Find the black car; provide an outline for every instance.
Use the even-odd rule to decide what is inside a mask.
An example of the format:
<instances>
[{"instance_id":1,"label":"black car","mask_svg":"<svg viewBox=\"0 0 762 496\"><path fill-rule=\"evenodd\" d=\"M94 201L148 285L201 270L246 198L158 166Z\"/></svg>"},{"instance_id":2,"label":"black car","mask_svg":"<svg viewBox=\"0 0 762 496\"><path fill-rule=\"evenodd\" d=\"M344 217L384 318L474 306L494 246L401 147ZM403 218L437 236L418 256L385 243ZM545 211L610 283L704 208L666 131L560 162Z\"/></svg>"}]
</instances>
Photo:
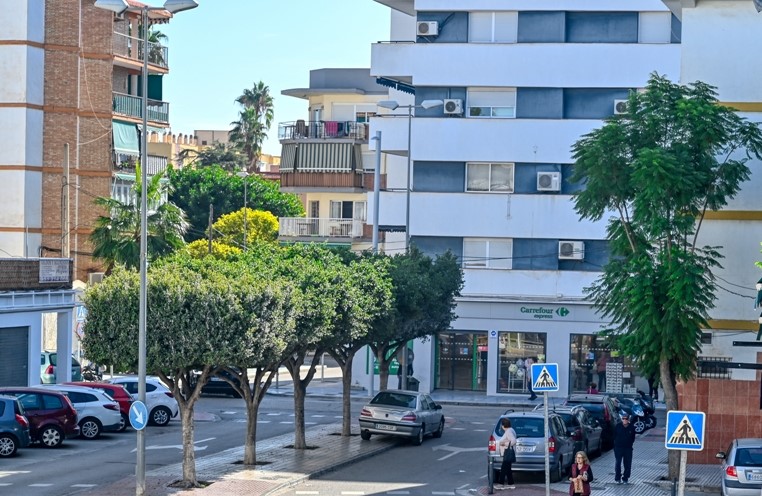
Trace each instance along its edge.
<instances>
[{"instance_id":1,"label":"black car","mask_svg":"<svg viewBox=\"0 0 762 496\"><path fill-rule=\"evenodd\" d=\"M620 421L618 413L617 404L613 398L604 394L572 394L564 401L564 405L569 406L583 406L599 423L602 428L602 439L603 449L606 450L613 448L613 443L615 428Z\"/></svg>"},{"instance_id":2,"label":"black car","mask_svg":"<svg viewBox=\"0 0 762 496\"><path fill-rule=\"evenodd\" d=\"M238 377L234 374L227 370L219 370L216 374L211 376L207 382L201 389L201 394L220 395L231 396L239 399L241 396L232 385L227 381L231 381L237 384L239 381ZM238 373L239 369L230 367L231 371ZM199 374L194 377L197 379Z\"/></svg>"},{"instance_id":3,"label":"black car","mask_svg":"<svg viewBox=\"0 0 762 496\"><path fill-rule=\"evenodd\" d=\"M602 444L603 443L602 428L599 421L592 416L583 406L576 405L574 406L556 406L552 407L551 411L561 416L567 427L569 434L575 442L574 452L584 451L589 455L592 453L601 454L603 449ZM535 409L536 411L544 409L544 405L538 405Z\"/></svg>"}]
</instances>

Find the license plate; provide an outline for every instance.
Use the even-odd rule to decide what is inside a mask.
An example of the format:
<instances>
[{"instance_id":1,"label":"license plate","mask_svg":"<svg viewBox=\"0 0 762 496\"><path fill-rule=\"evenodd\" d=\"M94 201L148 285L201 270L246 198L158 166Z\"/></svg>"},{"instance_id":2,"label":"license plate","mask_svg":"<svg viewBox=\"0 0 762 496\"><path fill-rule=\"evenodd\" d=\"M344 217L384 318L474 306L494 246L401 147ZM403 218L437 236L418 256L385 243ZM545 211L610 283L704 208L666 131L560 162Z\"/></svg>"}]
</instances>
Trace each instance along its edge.
<instances>
[{"instance_id":1,"label":"license plate","mask_svg":"<svg viewBox=\"0 0 762 496\"><path fill-rule=\"evenodd\" d=\"M535 448L534 446L516 446L514 450L518 453L530 452L533 452Z\"/></svg>"},{"instance_id":2,"label":"license plate","mask_svg":"<svg viewBox=\"0 0 762 496\"><path fill-rule=\"evenodd\" d=\"M380 424L376 424L376 429L383 430L391 431L395 431L396 430L396 426L392 425Z\"/></svg>"},{"instance_id":3,"label":"license plate","mask_svg":"<svg viewBox=\"0 0 762 496\"><path fill-rule=\"evenodd\" d=\"M752 481L762 481L762 473L747 473L747 480Z\"/></svg>"}]
</instances>

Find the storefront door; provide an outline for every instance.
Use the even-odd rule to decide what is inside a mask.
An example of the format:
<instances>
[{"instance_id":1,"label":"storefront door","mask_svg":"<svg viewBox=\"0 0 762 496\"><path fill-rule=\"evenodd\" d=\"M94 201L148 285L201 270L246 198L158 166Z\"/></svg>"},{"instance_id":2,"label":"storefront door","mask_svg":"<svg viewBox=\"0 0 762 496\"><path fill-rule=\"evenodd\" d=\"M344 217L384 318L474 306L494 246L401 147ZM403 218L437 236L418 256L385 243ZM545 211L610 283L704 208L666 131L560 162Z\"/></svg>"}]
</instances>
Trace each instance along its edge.
<instances>
[{"instance_id":1,"label":"storefront door","mask_svg":"<svg viewBox=\"0 0 762 496\"><path fill-rule=\"evenodd\" d=\"M487 335L483 333L442 333L437 336L437 374L436 387L440 389L480 391L486 391L487 349Z\"/></svg>"}]
</instances>

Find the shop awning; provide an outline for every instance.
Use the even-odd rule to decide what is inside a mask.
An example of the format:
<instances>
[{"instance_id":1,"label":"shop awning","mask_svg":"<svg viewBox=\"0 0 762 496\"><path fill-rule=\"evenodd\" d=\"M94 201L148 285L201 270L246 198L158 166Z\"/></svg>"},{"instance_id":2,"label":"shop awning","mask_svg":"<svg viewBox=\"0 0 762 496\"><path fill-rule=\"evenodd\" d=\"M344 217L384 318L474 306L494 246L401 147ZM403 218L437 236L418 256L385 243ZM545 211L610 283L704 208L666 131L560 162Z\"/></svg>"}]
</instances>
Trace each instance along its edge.
<instances>
[{"instance_id":1,"label":"shop awning","mask_svg":"<svg viewBox=\"0 0 762 496\"><path fill-rule=\"evenodd\" d=\"M415 94L415 87L409 84L398 81L392 79L381 77L377 77L376 82L381 85L395 89L407 93L411 94Z\"/></svg>"},{"instance_id":2,"label":"shop awning","mask_svg":"<svg viewBox=\"0 0 762 496\"><path fill-rule=\"evenodd\" d=\"M116 153L140 156L140 151L137 125L118 121L112 121L114 149Z\"/></svg>"}]
</instances>

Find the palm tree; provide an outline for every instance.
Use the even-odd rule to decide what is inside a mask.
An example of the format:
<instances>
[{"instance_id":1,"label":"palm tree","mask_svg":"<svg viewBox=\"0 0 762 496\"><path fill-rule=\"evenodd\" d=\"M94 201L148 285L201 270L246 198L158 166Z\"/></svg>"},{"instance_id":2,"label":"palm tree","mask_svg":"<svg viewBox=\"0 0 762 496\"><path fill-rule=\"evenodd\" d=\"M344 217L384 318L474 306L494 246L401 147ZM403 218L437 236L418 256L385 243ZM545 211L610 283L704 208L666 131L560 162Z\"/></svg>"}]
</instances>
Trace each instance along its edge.
<instances>
[{"instance_id":1,"label":"palm tree","mask_svg":"<svg viewBox=\"0 0 762 496\"><path fill-rule=\"evenodd\" d=\"M231 133L230 140L246 154L248 161L248 169L254 168L261 154L261 146L266 138L274 117L273 100L268 87L261 81L254 84L253 88L245 90L235 101L244 107L239 114L239 120L231 123L234 127Z\"/></svg>"},{"instance_id":2,"label":"palm tree","mask_svg":"<svg viewBox=\"0 0 762 496\"><path fill-rule=\"evenodd\" d=\"M90 240L93 245L93 257L102 260L107 264L106 273L109 274L117 263L122 264L129 268L138 269L140 261L140 199L142 194L140 164L136 168L136 182L133 188L135 202L126 203L110 197L99 197L94 200L94 204L104 208L108 214L97 218L94 229L90 236ZM183 211L172 203L160 201L168 191L169 185L164 178L164 172L149 178L147 193L149 209L147 220L147 232L148 238L147 253L149 260L168 254L184 245L183 235L188 227Z\"/></svg>"},{"instance_id":3,"label":"palm tree","mask_svg":"<svg viewBox=\"0 0 762 496\"><path fill-rule=\"evenodd\" d=\"M212 145L199 150L191 148L184 149L177 155L183 164L191 165L195 167L205 167L214 165L218 165L228 172L235 172L239 171L243 168L248 157L243 157L239 148L225 143L216 142Z\"/></svg>"}]
</instances>

